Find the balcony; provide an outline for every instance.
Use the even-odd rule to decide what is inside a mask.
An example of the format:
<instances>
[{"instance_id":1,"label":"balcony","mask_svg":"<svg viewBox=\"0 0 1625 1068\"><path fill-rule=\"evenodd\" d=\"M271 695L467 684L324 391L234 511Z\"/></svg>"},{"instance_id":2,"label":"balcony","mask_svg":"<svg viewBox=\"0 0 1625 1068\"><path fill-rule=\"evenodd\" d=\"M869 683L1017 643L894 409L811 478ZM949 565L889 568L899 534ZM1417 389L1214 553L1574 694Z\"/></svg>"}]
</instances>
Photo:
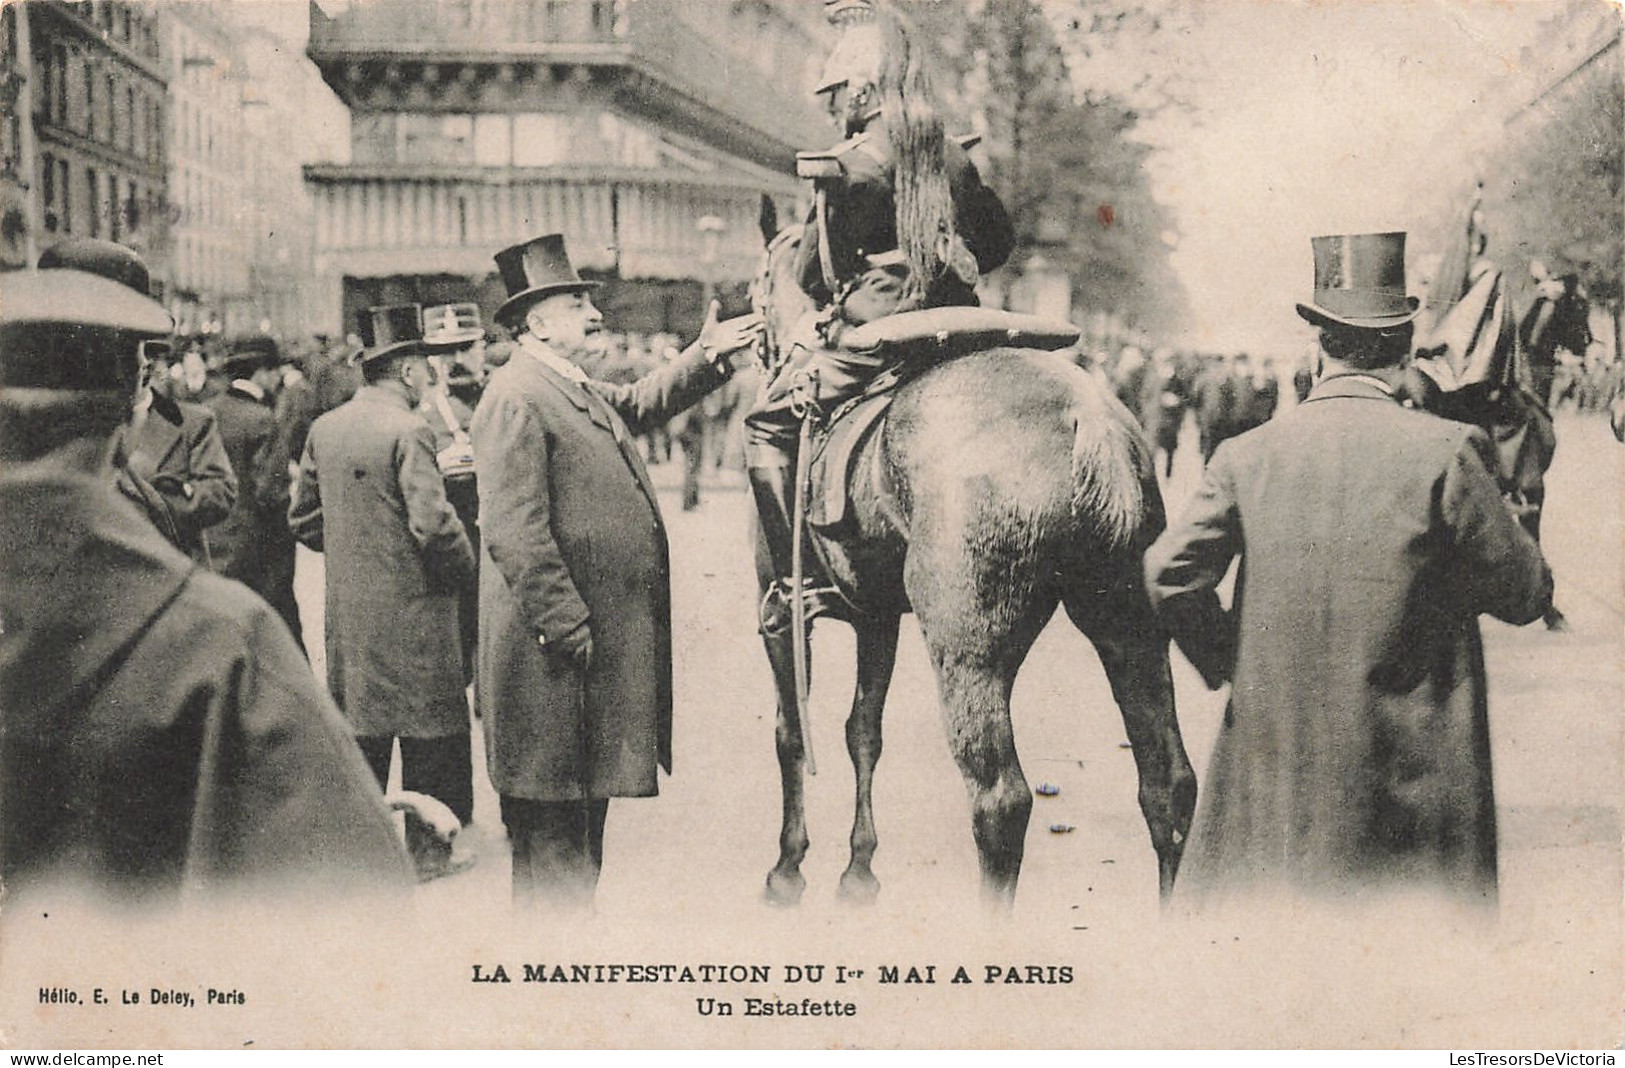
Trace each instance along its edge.
<instances>
[{"instance_id":1,"label":"balcony","mask_svg":"<svg viewBox=\"0 0 1625 1068\"><path fill-rule=\"evenodd\" d=\"M539 101L570 106L610 105L777 171L790 174L795 150L827 143L831 135L809 96L807 72L825 46L789 17L753 33L744 16L722 3L688 4L664 0L355 0L343 8L329 0L333 15L312 4L309 53L339 97L355 111L487 112L533 109Z\"/></svg>"}]
</instances>

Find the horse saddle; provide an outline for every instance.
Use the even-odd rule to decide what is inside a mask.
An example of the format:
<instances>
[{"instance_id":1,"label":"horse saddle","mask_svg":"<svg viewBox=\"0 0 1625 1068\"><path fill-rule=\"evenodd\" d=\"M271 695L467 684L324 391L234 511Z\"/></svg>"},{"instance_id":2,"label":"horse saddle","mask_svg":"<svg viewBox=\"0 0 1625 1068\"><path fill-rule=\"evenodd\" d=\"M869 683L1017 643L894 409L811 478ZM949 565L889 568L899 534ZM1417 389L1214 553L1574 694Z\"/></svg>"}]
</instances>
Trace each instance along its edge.
<instances>
[{"instance_id":1,"label":"horse saddle","mask_svg":"<svg viewBox=\"0 0 1625 1068\"><path fill-rule=\"evenodd\" d=\"M849 351L890 354L897 360L867 385L862 394L837 408L812 439L806 519L815 528L828 531L838 527L847 517L854 461L864 440L880 425L898 388L943 362L991 348L1004 347L1051 351L1075 346L1081 332L1069 323L995 309L955 306L897 313L842 332L838 345ZM878 477L878 452L874 469L865 475Z\"/></svg>"}]
</instances>

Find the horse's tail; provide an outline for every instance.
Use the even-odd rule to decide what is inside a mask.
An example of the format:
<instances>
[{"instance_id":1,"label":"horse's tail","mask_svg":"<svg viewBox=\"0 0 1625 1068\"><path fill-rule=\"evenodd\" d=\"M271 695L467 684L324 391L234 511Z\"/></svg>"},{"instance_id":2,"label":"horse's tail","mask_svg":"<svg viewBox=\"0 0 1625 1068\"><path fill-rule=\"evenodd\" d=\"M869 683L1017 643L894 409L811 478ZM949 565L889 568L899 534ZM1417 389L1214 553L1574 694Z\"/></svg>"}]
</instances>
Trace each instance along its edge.
<instances>
[{"instance_id":1,"label":"horse's tail","mask_svg":"<svg viewBox=\"0 0 1625 1068\"><path fill-rule=\"evenodd\" d=\"M1139 540L1146 516L1143 478L1150 462L1143 441L1118 419L1113 419L1107 411L1073 407L1074 438L1071 462L1073 514L1088 522L1102 549L1110 551L1127 550Z\"/></svg>"}]
</instances>

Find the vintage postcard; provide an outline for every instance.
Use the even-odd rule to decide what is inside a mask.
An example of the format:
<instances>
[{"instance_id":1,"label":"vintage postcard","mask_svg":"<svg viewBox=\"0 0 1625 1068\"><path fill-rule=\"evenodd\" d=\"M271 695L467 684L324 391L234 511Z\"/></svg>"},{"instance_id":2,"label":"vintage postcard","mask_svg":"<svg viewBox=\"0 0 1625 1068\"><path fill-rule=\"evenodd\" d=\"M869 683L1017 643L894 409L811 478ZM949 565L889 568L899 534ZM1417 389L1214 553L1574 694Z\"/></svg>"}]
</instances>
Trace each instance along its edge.
<instances>
[{"instance_id":1,"label":"vintage postcard","mask_svg":"<svg viewBox=\"0 0 1625 1068\"><path fill-rule=\"evenodd\" d=\"M95 289L65 245L84 238L134 250L146 291L174 321L172 349L147 349L139 427L169 417L192 465L173 477L132 428L99 439L180 517L169 601L101 555L65 550L81 511L24 493L40 455L0 439L0 557L69 562L56 574L0 564L1 787L0 1044L8 1048L1374 1048L1618 1050L1625 990L1625 660L1621 10L1606 0L310 0L11 0L4 6L4 267ZM1401 400L1360 345L1398 342L1431 385L1417 407L1479 397L1491 470L1451 471L1418 498L1420 453L1346 427L1267 460L1270 427L1308 419L1331 377ZM360 874L399 860L402 888L333 898L297 879L238 893L198 890L255 854ZM203 438L178 429L194 407L223 435L237 502L199 520ZM363 840L346 813L382 811L349 729L391 794L437 795L425 818L395 811L397 841ZM32 424L6 407L46 383L25 333L4 335L0 431ZM310 664L294 698L236 686L291 660L294 626ZM156 624L202 586L227 607L187 629ZM302 700L345 728L334 750L302 741ZM42 890L32 866L88 873L90 894ZM51 325L16 282L0 320ZM1218 593L1207 631L1177 612L1196 588ZM1397 587L1402 633L1364 622ZM882 380L891 409L847 404ZM241 646L245 618L276 633ZM1463 520L1478 486L1495 508Z\"/></svg>"}]
</instances>

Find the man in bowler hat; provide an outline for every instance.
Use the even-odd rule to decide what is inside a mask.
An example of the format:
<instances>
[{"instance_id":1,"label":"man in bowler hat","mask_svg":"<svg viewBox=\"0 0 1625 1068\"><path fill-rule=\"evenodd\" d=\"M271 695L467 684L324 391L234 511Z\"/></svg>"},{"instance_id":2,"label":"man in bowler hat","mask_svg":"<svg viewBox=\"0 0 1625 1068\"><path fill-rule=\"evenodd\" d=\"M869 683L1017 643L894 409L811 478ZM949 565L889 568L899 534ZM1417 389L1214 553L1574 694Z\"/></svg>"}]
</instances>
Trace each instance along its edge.
<instances>
[{"instance_id":1,"label":"man in bowler hat","mask_svg":"<svg viewBox=\"0 0 1625 1068\"><path fill-rule=\"evenodd\" d=\"M379 794L342 722L283 626L264 602L240 585L207 573L161 538L113 488L111 457L138 397L140 343L169 335L172 320L157 303L119 282L85 271L59 268L0 275L0 710L0 872L8 902L89 893L96 902L162 904L229 888L336 890L405 885L406 863Z\"/></svg>"},{"instance_id":2,"label":"man in bowler hat","mask_svg":"<svg viewBox=\"0 0 1625 1068\"><path fill-rule=\"evenodd\" d=\"M285 522L291 484L288 439L273 412L285 362L274 338L260 334L235 340L223 365L230 386L205 401L214 412L238 486L238 497L226 519L210 531L211 564L218 573L246 584L275 608L303 649L302 628L294 590L295 545Z\"/></svg>"},{"instance_id":3,"label":"man in bowler hat","mask_svg":"<svg viewBox=\"0 0 1625 1068\"><path fill-rule=\"evenodd\" d=\"M718 324L713 303L699 338L686 352L631 385L590 381L578 364L603 352L603 322L589 295L596 284L579 278L568 259L562 234L551 234L505 250L495 257L509 295L497 318L518 335L515 355L492 375L473 422L483 544L477 681L490 773L511 838L515 900L566 907L590 903L600 873L609 798L655 796L658 766L670 773L672 719L669 566L665 528L634 435L695 403L729 379L725 357L753 343L760 327L754 316Z\"/></svg>"},{"instance_id":4,"label":"man in bowler hat","mask_svg":"<svg viewBox=\"0 0 1625 1068\"><path fill-rule=\"evenodd\" d=\"M448 501L436 462L433 432L416 409L432 383L418 304L369 308L361 322L364 347L357 357L365 383L350 401L315 420L307 438L288 520L295 537L326 557L326 643L328 682L381 786L387 783L395 741L400 740L402 788L437 798L466 826L473 816L471 737L459 639L458 596L474 582L474 559L464 528ZM446 870L424 871L419 857L421 875L447 874Z\"/></svg>"},{"instance_id":5,"label":"man in bowler hat","mask_svg":"<svg viewBox=\"0 0 1625 1068\"><path fill-rule=\"evenodd\" d=\"M1315 295L1296 310L1320 331L1319 379L1301 406L1218 447L1186 512L1147 552L1150 596L1178 644L1212 689L1230 682L1232 692L1181 869L1179 891L1204 905L1261 892L1328 898L1379 889L1439 892L1445 899L1493 904L1497 885L1496 830L1479 613L1520 625L1539 618L1551 600L1552 575L1538 549L1500 499L1492 444L1481 429L1403 407L1395 397L1419 302L1404 291L1404 233L1314 237ZM1236 556L1241 560L1231 608L1224 610L1215 591Z\"/></svg>"}]
</instances>

